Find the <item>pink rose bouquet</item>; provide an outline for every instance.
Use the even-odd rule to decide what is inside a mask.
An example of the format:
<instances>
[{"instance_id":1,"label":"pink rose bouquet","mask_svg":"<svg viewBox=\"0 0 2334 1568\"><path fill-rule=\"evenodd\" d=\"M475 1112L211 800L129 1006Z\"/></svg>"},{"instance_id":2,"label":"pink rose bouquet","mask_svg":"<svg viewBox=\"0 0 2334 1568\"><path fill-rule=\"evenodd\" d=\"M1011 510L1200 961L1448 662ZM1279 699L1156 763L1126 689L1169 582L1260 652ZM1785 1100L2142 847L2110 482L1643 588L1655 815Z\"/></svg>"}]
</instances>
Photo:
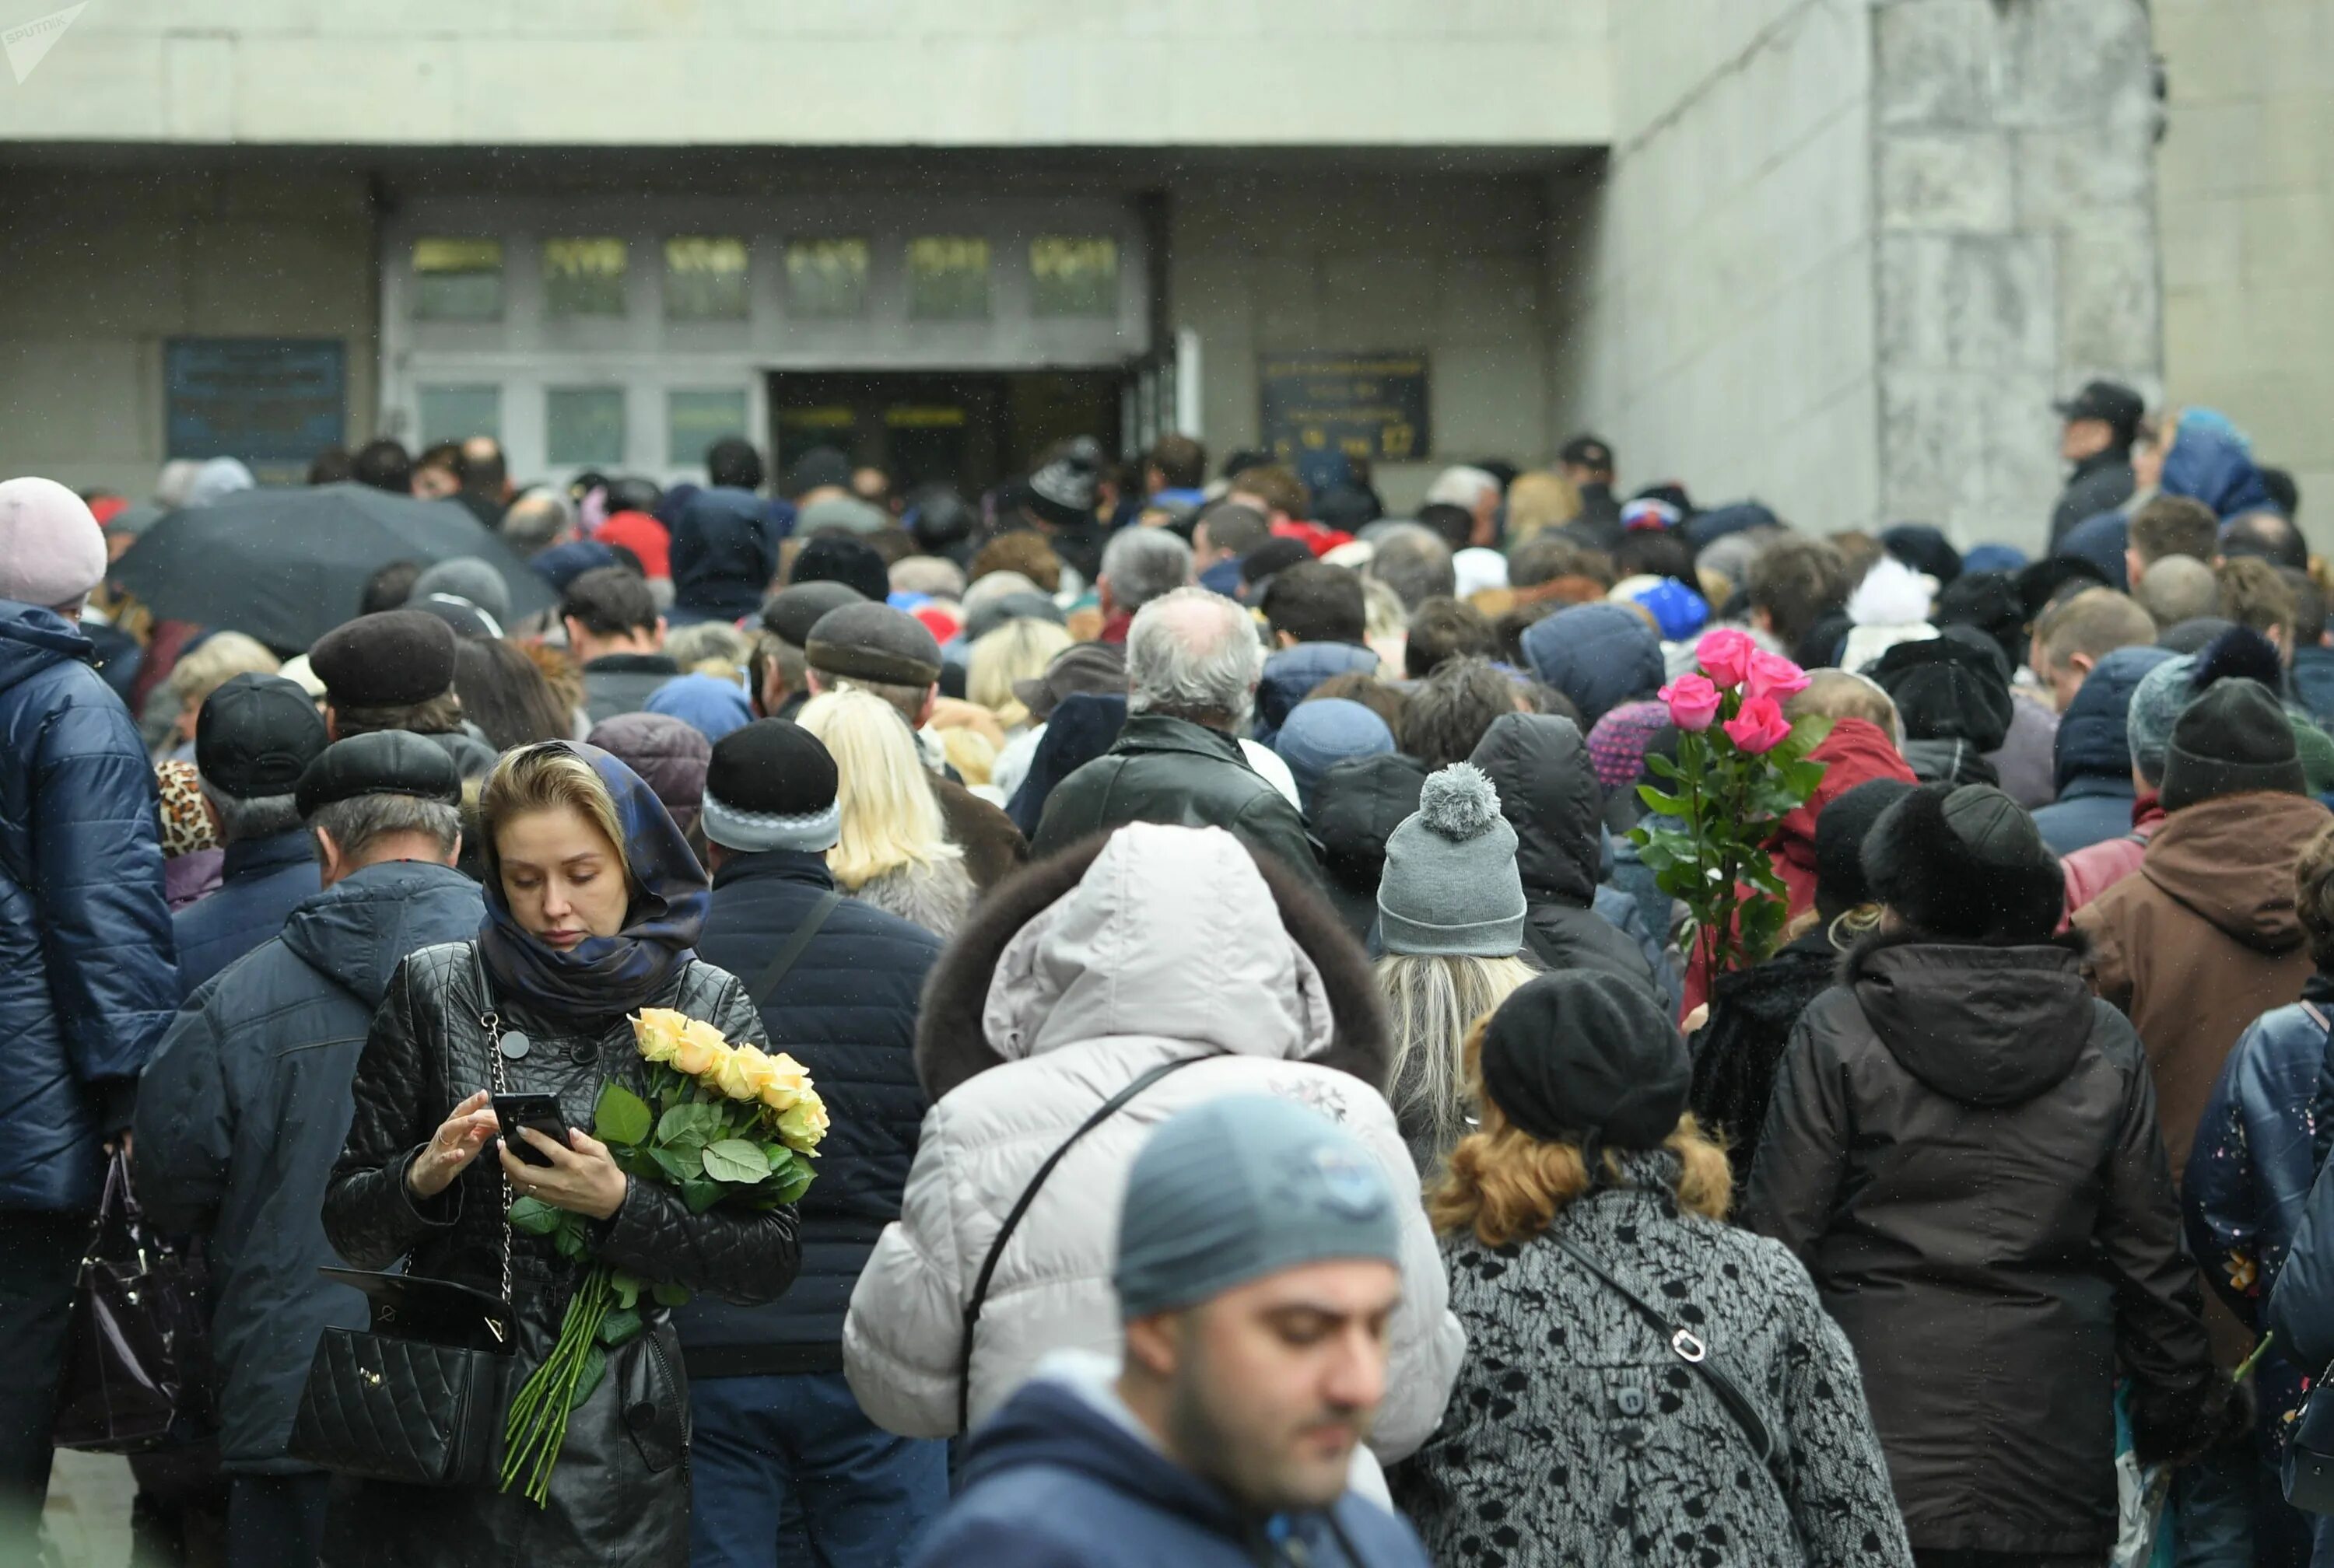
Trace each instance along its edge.
<instances>
[{"instance_id":1,"label":"pink rose bouquet","mask_svg":"<svg viewBox=\"0 0 2334 1568\"><path fill-rule=\"evenodd\" d=\"M1676 761L1653 754L1647 765L1664 784L1639 785L1639 795L1653 813L1630 835L1661 889L1687 905L1694 944L1712 976L1758 963L1770 953L1784 924L1786 890L1766 846L1783 817L1812 797L1826 767L1808 755L1828 732L1829 720L1811 716L1794 724L1785 717L1780 703L1809 684L1805 672L1791 660L1761 649L1745 632L1722 629L1703 638L1695 651L1701 672L1683 675L1659 692L1681 734Z\"/></svg>"}]
</instances>

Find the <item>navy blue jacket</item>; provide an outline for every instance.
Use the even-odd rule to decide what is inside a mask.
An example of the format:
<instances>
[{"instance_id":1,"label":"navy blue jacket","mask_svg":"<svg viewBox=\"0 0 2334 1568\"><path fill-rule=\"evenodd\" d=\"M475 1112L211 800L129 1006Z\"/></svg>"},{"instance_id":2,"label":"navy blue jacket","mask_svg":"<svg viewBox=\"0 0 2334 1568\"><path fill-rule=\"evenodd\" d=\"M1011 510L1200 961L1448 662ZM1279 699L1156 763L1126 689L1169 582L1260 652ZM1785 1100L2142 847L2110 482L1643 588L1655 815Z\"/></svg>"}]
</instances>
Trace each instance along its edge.
<instances>
[{"instance_id":1,"label":"navy blue jacket","mask_svg":"<svg viewBox=\"0 0 2334 1568\"><path fill-rule=\"evenodd\" d=\"M1317 687L1334 677L1348 673L1374 675L1378 669L1379 657L1368 648L1342 642L1305 642L1272 654L1265 662L1256 698L1255 739L1269 746L1295 707Z\"/></svg>"},{"instance_id":2,"label":"navy blue jacket","mask_svg":"<svg viewBox=\"0 0 2334 1568\"><path fill-rule=\"evenodd\" d=\"M1536 622L1522 634L1522 651L1538 678L1565 694L1579 708L1579 724L1584 735L1608 710L1625 702L1653 697L1667 678L1659 635L1636 608L1607 603L1572 605Z\"/></svg>"},{"instance_id":3,"label":"navy blue jacket","mask_svg":"<svg viewBox=\"0 0 2334 1568\"><path fill-rule=\"evenodd\" d=\"M789 1053L805 1066L829 1110L831 1129L819 1148L816 1179L798 1204L802 1267L780 1301L745 1308L701 1296L675 1315L691 1377L841 1371L843 1323L854 1283L883 1227L897 1217L928 1103L914 1068L913 1044L921 991L941 946L928 931L856 899L844 899L771 996L756 995L774 1050ZM730 855L714 876L710 909L696 951L754 989L763 970L833 885L823 856L791 851Z\"/></svg>"},{"instance_id":4,"label":"navy blue jacket","mask_svg":"<svg viewBox=\"0 0 2334 1568\"><path fill-rule=\"evenodd\" d=\"M2323 728L2334 721L2334 647L2303 641L2295 649L2289 676L2292 695ZM2308 628L2303 628L2301 636L2308 637Z\"/></svg>"},{"instance_id":5,"label":"navy blue jacket","mask_svg":"<svg viewBox=\"0 0 2334 1568\"><path fill-rule=\"evenodd\" d=\"M1244 1518L1219 1487L1179 1466L1074 1390L1042 1374L1013 1395L971 1438L965 1457L962 1493L907 1559L910 1568L1252 1568L1259 1564L1309 1564L1311 1568L1427 1568L1425 1553L1406 1524L1348 1492L1326 1511L1279 1515L1267 1522Z\"/></svg>"},{"instance_id":6,"label":"navy blue jacket","mask_svg":"<svg viewBox=\"0 0 2334 1568\"><path fill-rule=\"evenodd\" d=\"M2061 786L2054 803L2036 809L2032 816L2048 849L2062 857L2078 850L2129 834L2136 793L2127 774L2121 782L2099 775L2081 775Z\"/></svg>"},{"instance_id":7,"label":"navy blue jacket","mask_svg":"<svg viewBox=\"0 0 2334 1568\"><path fill-rule=\"evenodd\" d=\"M92 1210L100 1199L103 1137L129 1125L137 1077L178 999L172 928L164 890L155 776L131 715L92 667L93 644L54 611L0 599L0 1209Z\"/></svg>"},{"instance_id":8,"label":"navy blue jacket","mask_svg":"<svg viewBox=\"0 0 2334 1568\"><path fill-rule=\"evenodd\" d=\"M220 1372L221 1461L232 1472L281 1473L304 1470L284 1451L321 1331L367 1321L358 1293L323 1283L316 1270L341 1263L325 1238L320 1213L326 1186L352 1119L352 1083L373 1015L399 964L417 948L474 937L485 915L479 887L452 867L395 861L365 867L298 904L280 931L198 989L174 1021L145 1073L135 1128L136 1178L148 1217L166 1229L207 1236L213 1294L213 1350Z\"/></svg>"},{"instance_id":9,"label":"navy blue jacket","mask_svg":"<svg viewBox=\"0 0 2334 1568\"><path fill-rule=\"evenodd\" d=\"M173 915L181 998L189 996L214 975L280 932L292 911L321 889L313 841L305 829L296 829L267 838L229 844L224 852L222 885L216 892Z\"/></svg>"}]
</instances>

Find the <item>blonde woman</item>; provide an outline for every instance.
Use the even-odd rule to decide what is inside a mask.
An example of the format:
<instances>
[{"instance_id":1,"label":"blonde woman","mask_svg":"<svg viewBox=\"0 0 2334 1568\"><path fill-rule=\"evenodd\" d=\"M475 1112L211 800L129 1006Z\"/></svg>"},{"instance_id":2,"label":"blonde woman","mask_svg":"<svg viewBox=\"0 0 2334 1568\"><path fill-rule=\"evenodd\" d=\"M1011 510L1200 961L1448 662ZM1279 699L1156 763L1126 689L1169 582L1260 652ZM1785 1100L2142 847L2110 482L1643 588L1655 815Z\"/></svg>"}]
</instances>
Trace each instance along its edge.
<instances>
[{"instance_id":1,"label":"blonde woman","mask_svg":"<svg viewBox=\"0 0 2334 1568\"><path fill-rule=\"evenodd\" d=\"M797 721L825 744L837 764L840 841L828 853L829 870L844 891L944 938L953 935L971 904L973 888L961 849L946 839L943 822L913 735L892 706L868 693L846 689L818 696L803 707Z\"/></svg>"},{"instance_id":2,"label":"blonde woman","mask_svg":"<svg viewBox=\"0 0 2334 1568\"><path fill-rule=\"evenodd\" d=\"M967 697L995 715L1008 741L1029 727L1033 717L1016 687L1042 679L1056 656L1073 643L1066 628L1041 619L1022 616L992 630L973 643L969 657Z\"/></svg>"},{"instance_id":3,"label":"blonde woman","mask_svg":"<svg viewBox=\"0 0 2334 1568\"><path fill-rule=\"evenodd\" d=\"M169 697L178 703L177 715L166 741L171 756L191 761L197 725L202 706L210 695L236 675L246 673L271 675L278 672L280 661L259 641L239 631L218 631L207 637L177 661L163 685Z\"/></svg>"},{"instance_id":4,"label":"blonde woman","mask_svg":"<svg viewBox=\"0 0 2334 1568\"><path fill-rule=\"evenodd\" d=\"M1527 904L1516 862L1517 837L1500 813L1498 797L1488 777L1470 764L1455 764L1428 777L1417 810L1390 835L1378 894L1378 921L1384 953L1374 970L1386 1007L1392 1047L1387 1095L1420 1174L1432 1173L1468 1130L1470 1115L1461 1072L1461 1053L1468 1030L1538 970L1521 952Z\"/></svg>"},{"instance_id":5,"label":"blonde woman","mask_svg":"<svg viewBox=\"0 0 2334 1568\"><path fill-rule=\"evenodd\" d=\"M1803 1271L1783 1247L1724 1224L1732 1182L1725 1157L1685 1112L1689 1065L1684 1043L1663 1009L1640 988L1609 974L1576 970L1540 976L1516 991L1468 1039L1465 1065L1481 1125L1459 1143L1429 1201L1469 1352L1440 1428L1396 1482L1396 1497L1437 1563L1546 1568L1582 1563L1690 1568L1710 1563L1906 1568L1913 1561L1853 1354Z\"/></svg>"}]
</instances>

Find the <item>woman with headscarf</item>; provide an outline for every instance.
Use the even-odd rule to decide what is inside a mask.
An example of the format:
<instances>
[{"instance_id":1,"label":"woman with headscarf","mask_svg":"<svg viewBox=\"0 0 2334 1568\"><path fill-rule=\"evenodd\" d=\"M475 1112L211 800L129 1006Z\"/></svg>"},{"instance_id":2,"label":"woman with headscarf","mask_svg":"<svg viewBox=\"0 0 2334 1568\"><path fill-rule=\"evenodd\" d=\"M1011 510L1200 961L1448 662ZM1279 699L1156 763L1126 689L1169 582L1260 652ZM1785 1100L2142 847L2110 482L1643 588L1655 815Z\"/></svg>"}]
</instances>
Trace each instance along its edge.
<instances>
[{"instance_id":1,"label":"woman with headscarf","mask_svg":"<svg viewBox=\"0 0 2334 1568\"><path fill-rule=\"evenodd\" d=\"M1576 971L1540 976L1516 991L1470 1034L1465 1064L1480 1125L1457 1146L1429 1200L1469 1351L1442 1425L1396 1481L1396 1496L1438 1564L1544 1564L1908 1566L1912 1561L1866 1406L1856 1357L1785 1249L1723 1223L1732 1186L1727 1160L1686 1112L1688 1065L1685 1045L1662 1009L1638 988L1606 974Z\"/></svg>"},{"instance_id":2,"label":"woman with headscarf","mask_svg":"<svg viewBox=\"0 0 2334 1568\"><path fill-rule=\"evenodd\" d=\"M645 1279L746 1303L775 1299L791 1284L799 1258L795 1210L722 1207L694 1214L673 1188L628 1178L593 1136L571 1130L564 1145L529 1129L489 1150L497 1130L489 1090L555 1094L572 1130L588 1126L603 1086L649 1087L628 1017L644 1007L671 1008L710 1024L734 1043L769 1044L758 1011L738 979L691 955L709 902L706 878L646 783L613 756L591 746L552 741L506 755L486 783L479 803L488 913L474 942L424 948L401 963L366 1042L353 1083L354 1118L325 1195L323 1223L334 1248L353 1265L455 1281L511 1300L518 1345L510 1390L549 1353L577 1283L595 1260ZM328 1524L324 1563L526 1563L534 1568L616 1563L680 1566L689 1558L688 1395L678 1342L664 1310L643 1298L647 1330L608 1353L606 1375L572 1410L545 1506L488 1483L429 1492L367 1480L336 1491ZM516 1232L503 1216L518 1195L595 1220L595 1257L564 1259L547 1238ZM532 1146L536 1164L510 1152L514 1140Z\"/></svg>"}]
</instances>

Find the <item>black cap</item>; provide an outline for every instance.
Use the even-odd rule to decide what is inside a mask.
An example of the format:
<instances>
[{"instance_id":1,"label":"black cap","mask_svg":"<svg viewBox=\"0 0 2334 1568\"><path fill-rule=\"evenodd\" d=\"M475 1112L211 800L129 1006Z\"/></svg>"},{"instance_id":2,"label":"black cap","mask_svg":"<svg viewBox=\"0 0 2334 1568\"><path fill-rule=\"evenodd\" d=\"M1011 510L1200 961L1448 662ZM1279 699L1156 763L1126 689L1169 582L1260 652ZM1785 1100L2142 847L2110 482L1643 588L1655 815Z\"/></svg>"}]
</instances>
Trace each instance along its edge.
<instances>
[{"instance_id":1,"label":"black cap","mask_svg":"<svg viewBox=\"0 0 2334 1568\"><path fill-rule=\"evenodd\" d=\"M942 661L940 645L930 630L915 618L885 603L847 604L825 613L814 628L805 647L809 666L825 675L902 686L928 686L939 680Z\"/></svg>"},{"instance_id":2,"label":"black cap","mask_svg":"<svg viewBox=\"0 0 2334 1568\"><path fill-rule=\"evenodd\" d=\"M2252 792L2309 793L2291 725L2276 697L2258 681L2234 677L2216 681L2181 711L2171 730L2161 787L2161 803L2168 813L2219 796Z\"/></svg>"},{"instance_id":3,"label":"black cap","mask_svg":"<svg viewBox=\"0 0 2334 1568\"><path fill-rule=\"evenodd\" d=\"M1558 459L1561 463L1595 469L1609 471L1615 467L1611 445L1600 437L1585 433L1573 437L1559 449Z\"/></svg>"},{"instance_id":4,"label":"black cap","mask_svg":"<svg viewBox=\"0 0 2334 1568\"><path fill-rule=\"evenodd\" d=\"M842 582L856 590L865 599L882 602L890 593L888 568L881 553L861 539L837 534L825 534L807 540L795 559L788 576L790 585L824 581Z\"/></svg>"},{"instance_id":5,"label":"black cap","mask_svg":"<svg viewBox=\"0 0 2334 1568\"><path fill-rule=\"evenodd\" d=\"M448 753L430 738L401 731L379 731L335 742L316 756L301 774L296 792L297 806L304 818L338 802L372 794L404 795L450 805L460 802L462 783L459 772Z\"/></svg>"},{"instance_id":6,"label":"black cap","mask_svg":"<svg viewBox=\"0 0 2334 1568\"><path fill-rule=\"evenodd\" d=\"M2074 397L2054 404L2054 408L2066 420L2096 419L2107 423L2116 431L2119 443L2127 446L2136 434L2145 411L2145 400L2131 388L2107 380L2088 381Z\"/></svg>"},{"instance_id":7,"label":"black cap","mask_svg":"<svg viewBox=\"0 0 2334 1568\"><path fill-rule=\"evenodd\" d=\"M1075 693L1124 694L1127 685L1124 646L1092 642L1074 644L1056 656L1041 677L1013 682L1013 695L1028 709L1032 721L1044 722L1065 697Z\"/></svg>"},{"instance_id":8,"label":"black cap","mask_svg":"<svg viewBox=\"0 0 2334 1568\"><path fill-rule=\"evenodd\" d=\"M315 703L299 684L277 676L246 673L232 677L205 699L197 722L196 763L204 782L218 793L239 800L293 794L305 768L330 741Z\"/></svg>"},{"instance_id":9,"label":"black cap","mask_svg":"<svg viewBox=\"0 0 2334 1568\"><path fill-rule=\"evenodd\" d=\"M1870 779L1844 792L1824 805L1818 818L1815 838L1818 903L1838 913L1875 900L1862 863L1864 841L1885 812L1916 786L1895 778Z\"/></svg>"},{"instance_id":10,"label":"black cap","mask_svg":"<svg viewBox=\"0 0 2334 1568\"><path fill-rule=\"evenodd\" d=\"M1692 1073L1689 1052L1673 1022L1644 989L1618 976L1583 969L1544 974L1512 992L1493 1015L1481 1044L1480 1063L1485 1092L1514 1124L1538 1140L1624 1150L1657 1149L1674 1132L1686 1108Z\"/></svg>"},{"instance_id":11,"label":"black cap","mask_svg":"<svg viewBox=\"0 0 2334 1568\"><path fill-rule=\"evenodd\" d=\"M786 498L792 499L816 489L848 486L852 470L850 458L839 450L827 447L817 447L802 453L786 471L781 481L780 490Z\"/></svg>"},{"instance_id":12,"label":"black cap","mask_svg":"<svg viewBox=\"0 0 2334 1568\"><path fill-rule=\"evenodd\" d=\"M838 772L832 755L815 734L786 719L764 717L732 731L715 743L707 769L705 791L735 810L762 815L797 817L822 813L837 802Z\"/></svg>"},{"instance_id":13,"label":"black cap","mask_svg":"<svg viewBox=\"0 0 2334 1568\"><path fill-rule=\"evenodd\" d=\"M358 617L320 638L310 650L311 669L325 685L330 701L337 707L408 707L445 694L452 686L456 663L457 634L446 621L419 610L400 609Z\"/></svg>"},{"instance_id":14,"label":"black cap","mask_svg":"<svg viewBox=\"0 0 2334 1568\"><path fill-rule=\"evenodd\" d=\"M761 619L765 630L797 649L806 647L812 629L825 613L844 605L866 601L866 595L846 582L831 580L797 581L770 597L762 607Z\"/></svg>"}]
</instances>

